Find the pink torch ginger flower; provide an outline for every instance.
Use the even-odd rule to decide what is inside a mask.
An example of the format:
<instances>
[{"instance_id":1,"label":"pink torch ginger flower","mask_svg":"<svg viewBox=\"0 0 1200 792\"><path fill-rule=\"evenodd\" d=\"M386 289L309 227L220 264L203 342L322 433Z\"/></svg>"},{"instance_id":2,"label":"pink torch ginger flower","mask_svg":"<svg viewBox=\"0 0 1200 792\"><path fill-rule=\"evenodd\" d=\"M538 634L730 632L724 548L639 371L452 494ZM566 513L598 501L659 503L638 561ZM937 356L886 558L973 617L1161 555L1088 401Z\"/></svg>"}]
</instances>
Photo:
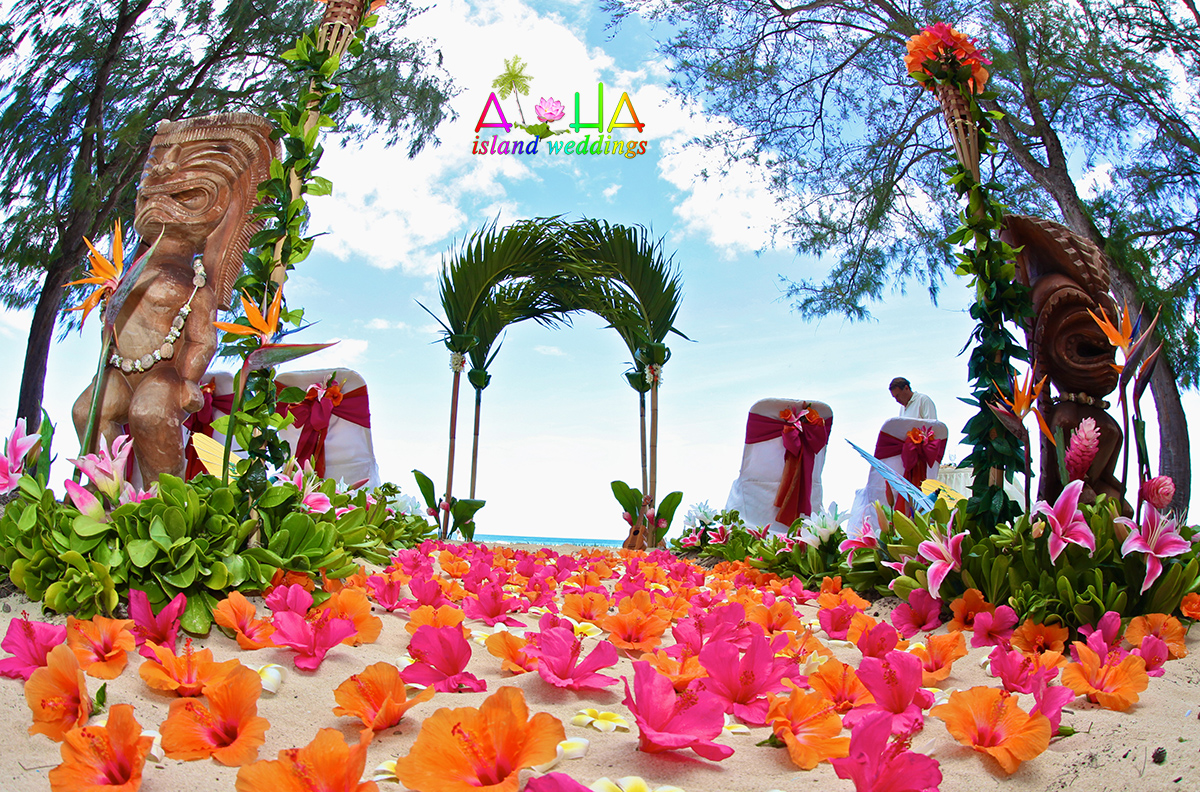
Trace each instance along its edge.
<instances>
[{"instance_id":1,"label":"pink torch ginger flower","mask_svg":"<svg viewBox=\"0 0 1200 792\"><path fill-rule=\"evenodd\" d=\"M1047 501L1038 501L1034 508L1035 513L1045 514L1052 530L1048 540L1051 562L1054 563L1065 548L1068 542L1085 547L1091 552L1095 552L1095 537L1078 507L1078 503L1084 484L1081 480L1076 480L1066 485L1053 507Z\"/></svg>"},{"instance_id":2,"label":"pink torch ginger flower","mask_svg":"<svg viewBox=\"0 0 1200 792\"><path fill-rule=\"evenodd\" d=\"M676 692L669 678L659 673L646 661L633 662L634 670L634 685L631 693L628 679L624 678L626 694L623 702L633 715L639 729L639 749L650 754L690 748L703 757L717 762L733 754L734 748L713 742L713 738L722 734L724 727L724 708L719 699L710 692L690 689L680 693Z\"/></svg>"},{"instance_id":3,"label":"pink torch ginger flower","mask_svg":"<svg viewBox=\"0 0 1200 792\"><path fill-rule=\"evenodd\" d=\"M1165 518L1153 505L1149 505L1143 515L1141 525L1137 526L1129 518L1119 517L1113 520L1127 527L1130 531L1121 548L1122 557L1132 552L1140 552L1146 554L1146 573L1141 590L1142 594L1149 589L1162 573L1161 559L1182 554L1191 548L1188 542L1181 536L1174 520Z\"/></svg>"},{"instance_id":4,"label":"pink torch ginger flower","mask_svg":"<svg viewBox=\"0 0 1200 792\"><path fill-rule=\"evenodd\" d=\"M534 109L537 117L540 121L547 122L557 121L563 118L565 114L565 109L562 103L553 97L548 98L542 97L539 103L535 105Z\"/></svg>"},{"instance_id":5,"label":"pink torch ginger flower","mask_svg":"<svg viewBox=\"0 0 1200 792\"><path fill-rule=\"evenodd\" d=\"M1100 434L1094 419L1086 416L1072 433L1065 458L1065 464L1070 480L1083 479L1091 465L1099 449Z\"/></svg>"}]
</instances>

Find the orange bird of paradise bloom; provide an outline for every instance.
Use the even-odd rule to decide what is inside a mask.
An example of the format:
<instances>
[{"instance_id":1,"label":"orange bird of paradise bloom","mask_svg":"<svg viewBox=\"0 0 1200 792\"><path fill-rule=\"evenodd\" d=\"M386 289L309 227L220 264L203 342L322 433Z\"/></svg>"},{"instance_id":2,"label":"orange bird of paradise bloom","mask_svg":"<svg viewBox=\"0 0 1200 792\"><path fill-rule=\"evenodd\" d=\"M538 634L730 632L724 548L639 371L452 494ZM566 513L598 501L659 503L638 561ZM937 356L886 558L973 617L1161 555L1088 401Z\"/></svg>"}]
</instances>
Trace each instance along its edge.
<instances>
[{"instance_id":1,"label":"orange bird of paradise bloom","mask_svg":"<svg viewBox=\"0 0 1200 792\"><path fill-rule=\"evenodd\" d=\"M84 241L90 251L89 258L91 269L85 273L87 277L68 283L67 286L88 284L98 286L85 299L83 303L70 310L83 310L83 323L94 308L116 291L124 270L122 231L118 220L114 225L111 261L96 250L92 242L85 237Z\"/></svg>"},{"instance_id":2,"label":"orange bird of paradise bloom","mask_svg":"<svg viewBox=\"0 0 1200 792\"><path fill-rule=\"evenodd\" d=\"M1048 748L1051 735L1051 725L1044 715L1030 715L1022 710L1008 691L989 687L974 687L969 690L952 692L947 703L933 708L929 714L944 721L950 734L962 744L989 755L998 761L1007 774L1012 774L1022 762L1036 757Z\"/></svg>"},{"instance_id":3,"label":"orange bird of paradise bloom","mask_svg":"<svg viewBox=\"0 0 1200 792\"><path fill-rule=\"evenodd\" d=\"M270 304L265 318L254 303L245 293L241 297L246 319L250 322L250 326L233 323L215 321L212 325L226 332L244 336L255 336L259 338L261 346L270 343L277 330L281 310L282 288L276 290L275 296Z\"/></svg>"},{"instance_id":4,"label":"orange bird of paradise bloom","mask_svg":"<svg viewBox=\"0 0 1200 792\"><path fill-rule=\"evenodd\" d=\"M1023 424L1025 417L1032 412L1036 417L1041 431L1053 444L1057 444L1044 418L1035 405L1045 385L1049 375L1044 376L1034 385L1032 381L1032 366L1020 383L1015 373L1012 380L1012 388L1013 396L1011 400L1005 396L1002 390L993 382L1002 400L1012 411L1018 421Z\"/></svg>"},{"instance_id":5,"label":"orange bird of paradise bloom","mask_svg":"<svg viewBox=\"0 0 1200 792\"><path fill-rule=\"evenodd\" d=\"M1124 354L1128 355L1133 342L1133 327L1128 308L1126 305L1120 320L1119 330L1108 317L1106 312L1101 307L1101 314L1103 318L1097 316L1089 309L1089 314L1105 334L1112 346L1121 349ZM1113 364L1118 371L1122 370L1123 366Z\"/></svg>"},{"instance_id":6,"label":"orange bird of paradise bloom","mask_svg":"<svg viewBox=\"0 0 1200 792\"><path fill-rule=\"evenodd\" d=\"M547 713L537 713L530 719L522 690L514 687L502 687L478 708L439 709L425 721L409 754L396 762L396 774L402 784L416 792L477 792L481 786L492 792L516 792L520 782L519 771L555 759L557 746L565 737L564 727L558 719Z\"/></svg>"},{"instance_id":7,"label":"orange bird of paradise bloom","mask_svg":"<svg viewBox=\"0 0 1200 792\"><path fill-rule=\"evenodd\" d=\"M140 786L145 760L154 740L149 736L142 736L142 728L133 715L133 706L126 704L118 704L111 707L106 726L87 726L71 730L66 736L61 749L63 762L48 773L51 792L76 792L80 790L137 790Z\"/></svg>"}]
</instances>

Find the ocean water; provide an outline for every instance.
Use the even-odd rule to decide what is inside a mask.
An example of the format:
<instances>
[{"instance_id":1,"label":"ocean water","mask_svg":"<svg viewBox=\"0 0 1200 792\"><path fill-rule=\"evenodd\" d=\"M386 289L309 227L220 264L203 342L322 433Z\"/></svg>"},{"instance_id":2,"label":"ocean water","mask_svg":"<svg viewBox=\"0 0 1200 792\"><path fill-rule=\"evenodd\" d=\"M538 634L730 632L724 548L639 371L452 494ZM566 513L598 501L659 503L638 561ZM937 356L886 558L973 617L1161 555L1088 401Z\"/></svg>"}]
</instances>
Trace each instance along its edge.
<instances>
[{"instance_id":1,"label":"ocean water","mask_svg":"<svg viewBox=\"0 0 1200 792\"><path fill-rule=\"evenodd\" d=\"M619 539L601 539L582 537L554 537L524 536L476 533L474 537L475 542L489 544L534 544L546 546L565 545L595 546L604 547L621 547L623 540Z\"/></svg>"}]
</instances>

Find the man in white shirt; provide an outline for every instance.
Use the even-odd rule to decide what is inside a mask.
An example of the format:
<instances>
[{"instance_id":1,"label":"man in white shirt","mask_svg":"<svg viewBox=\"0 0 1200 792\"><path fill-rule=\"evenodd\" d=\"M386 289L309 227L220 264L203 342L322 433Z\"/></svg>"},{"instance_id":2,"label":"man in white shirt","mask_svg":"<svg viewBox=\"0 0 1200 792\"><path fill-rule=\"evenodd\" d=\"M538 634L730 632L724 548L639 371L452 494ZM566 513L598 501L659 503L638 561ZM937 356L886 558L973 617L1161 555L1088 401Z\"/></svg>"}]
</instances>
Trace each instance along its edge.
<instances>
[{"instance_id":1,"label":"man in white shirt","mask_svg":"<svg viewBox=\"0 0 1200 792\"><path fill-rule=\"evenodd\" d=\"M896 377L890 382L889 389L892 396L901 406L900 417L916 418L926 420L937 420L936 408L930 397L924 394L913 391L910 383L906 378Z\"/></svg>"}]
</instances>

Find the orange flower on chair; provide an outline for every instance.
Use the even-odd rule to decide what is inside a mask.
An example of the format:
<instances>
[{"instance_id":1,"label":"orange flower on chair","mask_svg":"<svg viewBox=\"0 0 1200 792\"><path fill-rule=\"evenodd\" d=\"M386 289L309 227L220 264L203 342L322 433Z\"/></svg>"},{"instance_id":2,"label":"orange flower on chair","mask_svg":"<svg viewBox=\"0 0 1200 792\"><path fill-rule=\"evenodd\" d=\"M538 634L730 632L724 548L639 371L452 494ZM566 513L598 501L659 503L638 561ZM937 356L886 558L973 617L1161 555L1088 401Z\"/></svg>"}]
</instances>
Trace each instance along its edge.
<instances>
[{"instance_id":1,"label":"orange flower on chair","mask_svg":"<svg viewBox=\"0 0 1200 792\"><path fill-rule=\"evenodd\" d=\"M150 688L170 692L182 697L194 697L206 693L206 689L223 684L225 676L241 666L236 659L217 663L213 661L211 650L206 648L194 653L192 647L192 639L188 638L185 645L185 651L182 657L175 655L170 649L151 642L146 642L157 657L158 661L144 660L139 669L139 674Z\"/></svg>"},{"instance_id":2,"label":"orange flower on chair","mask_svg":"<svg viewBox=\"0 0 1200 792\"><path fill-rule=\"evenodd\" d=\"M520 771L555 759L557 745L566 737L561 721L547 713L537 713L530 720L523 694L519 688L502 687L478 708L440 709L426 719L408 755L396 762L396 774L402 784L416 792L477 792L481 787L493 792L517 792Z\"/></svg>"},{"instance_id":3,"label":"orange flower on chair","mask_svg":"<svg viewBox=\"0 0 1200 792\"><path fill-rule=\"evenodd\" d=\"M47 665L33 671L24 688L25 697L33 715L33 723L29 728L29 734L44 734L52 740L60 743L68 731L87 722L92 709L92 703L87 691L85 675L74 652L65 644L59 644L47 654Z\"/></svg>"},{"instance_id":4,"label":"orange flower on chair","mask_svg":"<svg viewBox=\"0 0 1200 792\"><path fill-rule=\"evenodd\" d=\"M411 707L432 698L435 692L434 688L428 687L412 698L408 698L405 684L396 666L385 662L378 662L351 676L335 689L334 696L340 706L333 708L333 714L340 716L358 717L367 729L378 731L397 724Z\"/></svg>"},{"instance_id":5,"label":"orange flower on chair","mask_svg":"<svg viewBox=\"0 0 1200 792\"><path fill-rule=\"evenodd\" d=\"M254 650L276 646L270 636L274 633L274 627L269 621L256 619L256 608L239 591L231 591L226 599L221 601L213 611L214 621L223 628L235 631L238 644L243 650Z\"/></svg>"},{"instance_id":6,"label":"orange flower on chair","mask_svg":"<svg viewBox=\"0 0 1200 792\"><path fill-rule=\"evenodd\" d=\"M1040 714L1032 716L1020 709L1015 699L1007 691L989 687L974 687L969 690L952 692L948 703L933 708L929 714L944 721L950 734L962 744L988 754L998 761L1005 771L1011 775L1022 762L1035 758L1048 748L1051 735L1051 727L1047 718Z\"/></svg>"},{"instance_id":7,"label":"orange flower on chair","mask_svg":"<svg viewBox=\"0 0 1200 792\"><path fill-rule=\"evenodd\" d=\"M261 683L257 673L241 664L224 678L221 685L210 688L206 693L209 703L207 707L196 698L177 699L171 703L169 715L161 727L164 752L173 759L192 761L210 757L219 763L228 766L243 766L255 761L270 723L257 715L257 703L261 693Z\"/></svg>"},{"instance_id":8,"label":"orange flower on chair","mask_svg":"<svg viewBox=\"0 0 1200 792\"><path fill-rule=\"evenodd\" d=\"M126 704L118 704L111 707L106 726L88 726L73 729L67 733L61 747L62 763L48 773L51 792L80 792L84 790L113 790L117 792L135 792L140 786L145 759L152 746L153 738L142 735L142 728L133 715L133 706Z\"/></svg>"},{"instance_id":9,"label":"orange flower on chair","mask_svg":"<svg viewBox=\"0 0 1200 792\"><path fill-rule=\"evenodd\" d=\"M802 770L811 770L822 761L848 756L850 738L838 736L842 729L842 723L834 705L820 693L807 692L794 688L786 698L769 693L770 707L766 717L776 736L783 740L793 763Z\"/></svg>"},{"instance_id":10,"label":"orange flower on chair","mask_svg":"<svg viewBox=\"0 0 1200 792\"><path fill-rule=\"evenodd\" d=\"M1158 613L1131 618L1123 638L1133 646L1140 647L1145 635L1154 635L1165 642L1171 659L1178 659L1186 656L1187 652L1185 643L1186 631L1179 620L1166 614Z\"/></svg>"},{"instance_id":11,"label":"orange flower on chair","mask_svg":"<svg viewBox=\"0 0 1200 792\"><path fill-rule=\"evenodd\" d=\"M378 792L378 785L373 781L360 781L365 769L367 749L373 733L368 730L361 732L359 743L347 745L339 731L330 728L320 729L314 740L305 747L280 750L277 760L260 760L239 769L236 781L236 792Z\"/></svg>"},{"instance_id":12,"label":"orange flower on chair","mask_svg":"<svg viewBox=\"0 0 1200 792\"><path fill-rule=\"evenodd\" d=\"M951 672L953 663L968 654L965 638L961 631L955 631L942 635L930 635L925 642L925 646L912 648L912 653L922 661L922 687L933 687L948 677Z\"/></svg>"},{"instance_id":13,"label":"orange flower on chair","mask_svg":"<svg viewBox=\"0 0 1200 792\"><path fill-rule=\"evenodd\" d=\"M1145 662L1142 657L1131 654L1114 664L1108 661L1117 659L1113 655L1101 661L1100 656L1083 642L1074 642L1080 661L1067 664L1062 672L1061 684L1070 688L1078 695L1087 695L1090 700L1107 709L1125 711L1139 700L1138 694L1148 687L1148 675L1145 670Z\"/></svg>"},{"instance_id":14,"label":"orange flower on chair","mask_svg":"<svg viewBox=\"0 0 1200 792\"><path fill-rule=\"evenodd\" d=\"M111 619L98 615L87 621L68 616L67 643L75 654L85 672L90 676L101 679L116 679L127 665L127 652L136 649L136 640L130 629L134 621L125 619Z\"/></svg>"}]
</instances>

